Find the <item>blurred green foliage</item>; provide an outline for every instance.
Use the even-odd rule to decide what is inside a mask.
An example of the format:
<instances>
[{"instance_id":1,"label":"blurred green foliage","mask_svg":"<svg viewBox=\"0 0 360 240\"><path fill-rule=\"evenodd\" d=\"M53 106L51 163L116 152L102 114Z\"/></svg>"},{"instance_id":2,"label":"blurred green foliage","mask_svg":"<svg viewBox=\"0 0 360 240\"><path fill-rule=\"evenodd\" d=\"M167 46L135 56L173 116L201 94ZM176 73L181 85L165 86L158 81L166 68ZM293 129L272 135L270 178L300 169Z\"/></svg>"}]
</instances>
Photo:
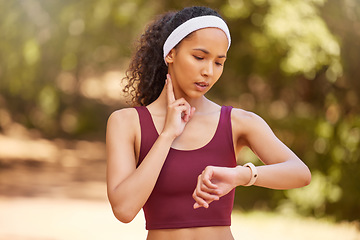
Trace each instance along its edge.
<instances>
[{"instance_id":1,"label":"blurred green foliage","mask_svg":"<svg viewBox=\"0 0 360 240\"><path fill-rule=\"evenodd\" d=\"M133 50L133 42L141 33L147 23L156 15L168 10L174 10L193 5L207 5L220 11L228 22L233 39L222 80L209 92L209 97L223 104L230 104L258 113L268 122L278 136L308 164L313 173L313 181L308 187L286 191L279 191L257 188L238 188L236 204L242 208L263 207L319 216L332 215L340 219L358 219L360 210L360 159L360 117L359 113L360 79L360 3L355 0L340 1L332 0L232 0L223 1L205 0L200 1L91 0L68 1L13 0L0 2L0 129L6 130L5 112L14 121L39 131L46 137L84 138L88 137L103 138L106 120L112 110L125 106L122 102L113 103L87 97L83 90L85 79L96 78L111 70L124 70ZM250 151L244 150L239 157L240 161L258 161Z\"/></svg>"}]
</instances>

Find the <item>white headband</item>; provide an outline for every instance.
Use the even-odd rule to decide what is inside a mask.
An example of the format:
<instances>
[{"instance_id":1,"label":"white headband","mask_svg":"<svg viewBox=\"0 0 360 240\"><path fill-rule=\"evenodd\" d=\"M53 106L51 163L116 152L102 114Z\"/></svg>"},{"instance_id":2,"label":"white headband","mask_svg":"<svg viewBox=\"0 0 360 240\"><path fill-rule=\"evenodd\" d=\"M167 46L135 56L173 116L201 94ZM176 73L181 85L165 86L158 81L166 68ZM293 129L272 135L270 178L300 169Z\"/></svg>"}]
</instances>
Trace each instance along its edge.
<instances>
[{"instance_id":1,"label":"white headband","mask_svg":"<svg viewBox=\"0 0 360 240\"><path fill-rule=\"evenodd\" d=\"M176 28L169 36L165 42L163 46L163 54L164 60L167 66L165 59L169 52L184 38L189 34L197 30L210 27L218 28L222 30L226 35L228 39L228 50L231 43L231 39L229 30L227 24L219 17L211 15L207 15L193 18L185 22Z\"/></svg>"}]
</instances>

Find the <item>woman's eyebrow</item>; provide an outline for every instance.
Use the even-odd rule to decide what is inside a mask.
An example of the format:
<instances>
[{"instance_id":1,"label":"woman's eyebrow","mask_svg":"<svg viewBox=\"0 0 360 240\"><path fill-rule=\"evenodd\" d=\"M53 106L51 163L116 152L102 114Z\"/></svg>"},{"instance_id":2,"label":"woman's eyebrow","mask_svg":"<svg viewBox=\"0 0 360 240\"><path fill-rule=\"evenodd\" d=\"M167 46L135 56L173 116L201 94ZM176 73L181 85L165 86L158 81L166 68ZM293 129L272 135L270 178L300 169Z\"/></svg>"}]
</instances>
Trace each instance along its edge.
<instances>
[{"instance_id":1,"label":"woman's eyebrow","mask_svg":"<svg viewBox=\"0 0 360 240\"><path fill-rule=\"evenodd\" d=\"M192 50L194 50L201 51L206 54L210 54L210 52L205 49L200 48L196 48ZM218 55L217 58L226 58L226 56L224 55Z\"/></svg>"}]
</instances>

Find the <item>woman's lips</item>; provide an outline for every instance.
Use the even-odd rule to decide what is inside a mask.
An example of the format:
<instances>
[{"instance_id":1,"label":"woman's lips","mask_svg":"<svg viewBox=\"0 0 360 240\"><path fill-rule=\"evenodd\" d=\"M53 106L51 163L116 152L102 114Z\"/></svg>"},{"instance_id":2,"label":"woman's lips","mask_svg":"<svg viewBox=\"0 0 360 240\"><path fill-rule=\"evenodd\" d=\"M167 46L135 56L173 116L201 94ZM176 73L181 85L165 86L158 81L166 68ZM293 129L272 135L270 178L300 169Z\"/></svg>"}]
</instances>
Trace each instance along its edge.
<instances>
[{"instance_id":1,"label":"woman's lips","mask_svg":"<svg viewBox=\"0 0 360 240\"><path fill-rule=\"evenodd\" d=\"M205 82L195 82L195 84L196 88L200 91L204 91L208 88L209 84Z\"/></svg>"}]
</instances>

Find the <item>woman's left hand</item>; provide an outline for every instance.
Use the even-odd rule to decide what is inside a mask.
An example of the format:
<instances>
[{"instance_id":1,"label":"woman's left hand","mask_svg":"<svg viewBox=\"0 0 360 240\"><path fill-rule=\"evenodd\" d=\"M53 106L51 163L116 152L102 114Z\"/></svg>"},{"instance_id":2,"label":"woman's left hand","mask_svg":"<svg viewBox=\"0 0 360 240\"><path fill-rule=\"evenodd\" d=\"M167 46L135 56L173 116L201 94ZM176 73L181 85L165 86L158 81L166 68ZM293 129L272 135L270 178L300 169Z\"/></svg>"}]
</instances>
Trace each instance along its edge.
<instances>
[{"instance_id":1,"label":"woman's left hand","mask_svg":"<svg viewBox=\"0 0 360 240\"><path fill-rule=\"evenodd\" d=\"M237 182L239 171L238 173L239 168L216 167L212 166L208 166L198 177L197 185L192 195L196 203L193 205L194 209L201 207L208 208L210 203L216 200L218 200L223 196L230 192L234 188L237 186Z\"/></svg>"}]
</instances>

